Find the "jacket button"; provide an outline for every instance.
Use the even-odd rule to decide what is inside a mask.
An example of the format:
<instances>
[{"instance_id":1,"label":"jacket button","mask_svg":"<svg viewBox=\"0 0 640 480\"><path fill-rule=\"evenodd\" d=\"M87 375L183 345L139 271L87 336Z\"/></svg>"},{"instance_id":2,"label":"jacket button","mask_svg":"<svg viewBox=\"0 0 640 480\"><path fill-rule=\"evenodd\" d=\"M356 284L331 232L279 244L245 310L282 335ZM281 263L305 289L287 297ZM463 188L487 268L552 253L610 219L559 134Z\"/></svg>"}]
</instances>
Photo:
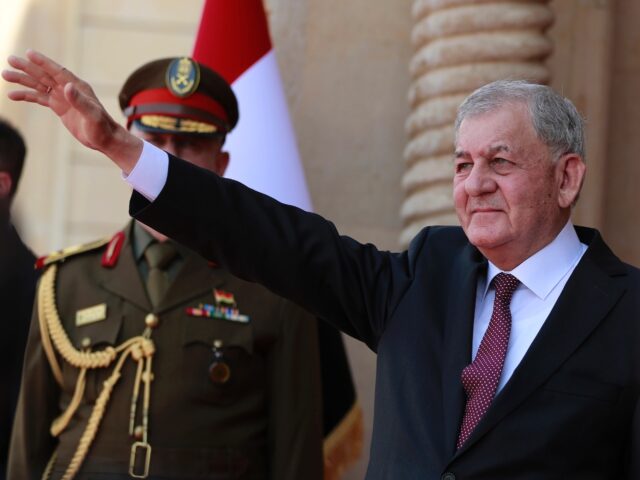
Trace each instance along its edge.
<instances>
[{"instance_id":1,"label":"jacket button","mask_svg":"<svg viewBox=\"0 0 640 480\"><path fill-rule=\"evenodd\" d=\"M441 476L441 480L456 480L456 475L450 472L446 472Z\"/></svg>"},{"instance_id":2,"label":"jacket button","mask_svg":"<svg viewBox=\"0 0 640 480\"><path fill-rule=\"evenodd\" d=\"M145 322L146 326L150 328L154 328L158 327L159 323L159 319L158 316L152 313L148 313L145 318Z\"/></svg>"}]
</instances>

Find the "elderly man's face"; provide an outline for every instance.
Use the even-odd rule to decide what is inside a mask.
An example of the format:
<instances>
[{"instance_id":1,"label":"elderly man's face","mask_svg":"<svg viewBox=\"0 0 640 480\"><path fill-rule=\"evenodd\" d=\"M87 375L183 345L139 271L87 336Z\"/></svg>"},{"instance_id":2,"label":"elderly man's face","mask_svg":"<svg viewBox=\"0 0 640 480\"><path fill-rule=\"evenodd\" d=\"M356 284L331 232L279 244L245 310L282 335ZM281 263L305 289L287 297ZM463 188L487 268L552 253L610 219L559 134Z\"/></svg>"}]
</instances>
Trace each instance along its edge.
<instances>
[{"instance_id":1,"label":"elderly man's face","mask_svg":"<svg viewBox=\"0 0 640 480\"><path fill-rule=\"evenodd\" d=\"M526 105L517 103L506 105L494 111L464 119L459 129L455 158L454 197L456 211L462 226L471 243L500 268L510 270L552 241L568 220L570 209L562 193L564 161L554 164L547 146L536 136Z\"/></svg>"}]
</instances>

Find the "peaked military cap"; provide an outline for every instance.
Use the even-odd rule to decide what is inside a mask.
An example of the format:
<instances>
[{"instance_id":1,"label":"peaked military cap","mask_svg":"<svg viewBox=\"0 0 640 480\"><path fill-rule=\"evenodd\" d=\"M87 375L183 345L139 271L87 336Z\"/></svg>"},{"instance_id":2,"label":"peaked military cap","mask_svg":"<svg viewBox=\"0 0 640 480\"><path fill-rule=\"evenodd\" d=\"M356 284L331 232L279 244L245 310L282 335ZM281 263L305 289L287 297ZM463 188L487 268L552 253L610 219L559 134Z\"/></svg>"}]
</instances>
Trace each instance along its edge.
<instances>
[{"instance_id":1,"label":"peaked military cap","mask_svg":"<svg viewBox=\"0 0 640 480\"><path fill-rule=\"evenodd\" d=\"M140 67L129 76L119 94L119 104L127 120L127 128L133 123L142 130L163 133L209 135L224 135L233 129L239 119L238 107L236 98L229 84L218 74L204 65L188 57L157 59Z\"/></svg>"}]
</instances>

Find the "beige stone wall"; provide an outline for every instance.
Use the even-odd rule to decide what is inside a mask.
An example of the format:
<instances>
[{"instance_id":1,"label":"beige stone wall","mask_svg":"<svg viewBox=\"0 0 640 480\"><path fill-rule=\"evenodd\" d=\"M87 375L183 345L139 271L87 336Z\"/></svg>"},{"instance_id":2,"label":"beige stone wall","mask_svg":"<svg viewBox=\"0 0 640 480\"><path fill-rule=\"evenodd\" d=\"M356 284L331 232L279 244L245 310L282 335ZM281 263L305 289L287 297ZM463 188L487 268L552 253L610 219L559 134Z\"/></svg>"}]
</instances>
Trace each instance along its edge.
<instances>
[{"instance_id":1,"label":"beige stone wall","mask_svg":"<svg viewBox=\"0 0 640 480\"><path fill-rule=\"evenodd\" d=\"M603 229L614 250L625 260L640 266L640 217L637 213L640 202L640 190L638 186L640 178L640 162L637 157L640 150L640 31L637 24L640 20L640 2L633 0L618 0L614 5L615 26L612 37L615 47L612 51L611 86L609 93L609 119L606 157L605 184Z\"/></svg>"},{"instance_id":2,"label":"beige stone wall","mask_svg":"<svg viewBox=\"0 0 640 480\"><path fill-rule=\"evenodd\" d=\"M640 265L640 222L636 214L636 207L640 202L640 190L636 187L640 174L640 163L635 160L635 153L640 150L640 106L638 90L640 83L640 31L637 27L640 16L640 2L634 0L554 0L552 4L557 14L556 24L550 33L556 42L556 51L549 64L553 73L552 85L566 94L574 101L587 120L587 175L583 192L575 213L578 222L600 228L611 247L623 260Z\"/></svg>"},{"instance_id":3,"label":"beige stone wall","mask_svg":"<svg viewBox=\"0 0 640 480\"><path fill-rule=\"evenodd\" d=\"M611 55L612 48L611 35L613 21L612 2L600 0L553 0L552 5L556 14L555 24L549 33L555 42L555 51L548 63L552 73L551 86L562 92L572 100L586 120L587 150L587 174L581 197L574 213L574 222L602 229L605 216L604 199L606 194L605 185L608 136L607 129L610 106L609 92L612 62Z\"/></svg>"}]
</instances>

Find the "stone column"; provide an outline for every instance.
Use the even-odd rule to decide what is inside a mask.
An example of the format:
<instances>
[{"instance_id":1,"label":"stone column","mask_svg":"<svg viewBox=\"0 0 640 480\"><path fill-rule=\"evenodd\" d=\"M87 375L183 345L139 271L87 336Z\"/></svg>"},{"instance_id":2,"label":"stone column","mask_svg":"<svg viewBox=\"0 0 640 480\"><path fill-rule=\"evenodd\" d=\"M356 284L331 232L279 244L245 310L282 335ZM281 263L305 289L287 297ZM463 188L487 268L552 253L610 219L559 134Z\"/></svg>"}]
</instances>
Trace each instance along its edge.
<instances>
[{"instance_id":1,"label":"stone column","mask_svg":"<svg viewBox=\"0 0 640 480\"><path fill-rule=\"evenodd\" d=\"M550 75L544 62L552 50L552 44L545 32L552 22L554 17L547 0L414 0L412 13L414 20L412 40L415 50L410 66L412 82L409 92L411 111L405 127L409 140L404 152L406 171L401 182L405 197L401 210L404 227L399 241L404 247L423 226L434 224L457 224L457 219L453 207L451 182L453 175L453 124L457 107L466 96L478 87L498 79L523 79L540 83L548 83Z\"/></svg>"}]
</instances>

